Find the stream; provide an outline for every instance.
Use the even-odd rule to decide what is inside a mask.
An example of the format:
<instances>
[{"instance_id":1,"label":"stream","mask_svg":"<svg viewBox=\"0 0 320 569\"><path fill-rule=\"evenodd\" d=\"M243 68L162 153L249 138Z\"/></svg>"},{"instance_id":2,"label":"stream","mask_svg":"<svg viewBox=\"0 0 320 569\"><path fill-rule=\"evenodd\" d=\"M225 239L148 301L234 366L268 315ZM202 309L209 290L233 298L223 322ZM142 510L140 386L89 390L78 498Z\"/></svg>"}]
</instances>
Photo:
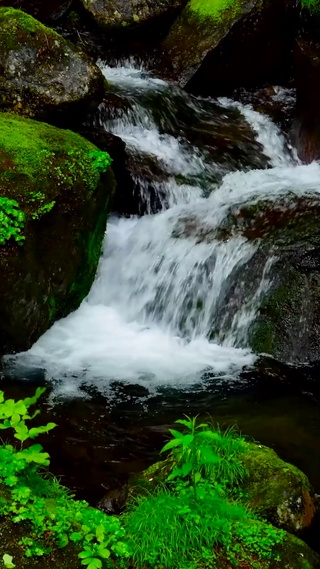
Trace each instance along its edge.
<instances>
[{"instance_id":1,"label":"stream","mask_svg":"<svg viewBox=\"0 0 320 569\"><path fill-rule=\"evenodd\" d=\"M112 214L109 219L100 263L92 289L77 311L53 325L28 352L4 358L0 387L16 397L28 396L38 384L48 386L47 397L43 405L43 417L53 417L59 426L44 444L52 456L52 470L81 497L96 503L106 491L126 481L129 473L141 470L157 459L169 425L184 413L208 415L223 425L237 424L243 433L271 447L305 471L318 492L320 488L319 398L318 369L307 364L299 367L283 364L252 352L248 346L248 335L263 296L271 282L270 271L276 255L272 250L251 280L249 261L261 246L261 238L248 240L239 230L228 233L230 220L243 206L320 193L320 167L318 163L301 165L282 132L267 116L254 111L252 107L229 99L210 100L193 97L177 87L153 76L133 61L127 61L117 68L98 63L111 85L111 94L122 102L111 111L103 103L89 122L122 138L135 166L134 181L139 194L137 215L131 217Z\"/></svg>"}]
</instances>

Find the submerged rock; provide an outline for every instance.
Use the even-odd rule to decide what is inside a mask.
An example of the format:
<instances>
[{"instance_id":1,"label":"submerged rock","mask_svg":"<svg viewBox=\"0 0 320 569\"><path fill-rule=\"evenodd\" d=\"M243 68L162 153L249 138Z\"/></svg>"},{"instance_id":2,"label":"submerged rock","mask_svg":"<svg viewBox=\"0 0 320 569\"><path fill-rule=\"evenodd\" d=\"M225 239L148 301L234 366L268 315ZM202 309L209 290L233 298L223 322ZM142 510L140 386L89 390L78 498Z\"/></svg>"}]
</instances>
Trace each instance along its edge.
<instances>
[{"instance_id":1,"label":"submerged rock","mask_svg":"<svg viewBox=\"0 0 320 569\"><path fill-rule=\"evenodd\" d=\"M114 189L114 181L108 155L99 151L94 145L73 132L58 129L45 124L4 113L0 117L1 146L0 151L0 273L6 277L0 280L0 352L25 350L58 319L66 315L77 307L89 291L94 278L104 234L110 199Z\"/></svg>"},{"instance_id":2,"label":"submerged rock","mask_svg":"<svg viewBox=\"0 0 320 569\"><path fill-rule=\"evenodd\" d=\"M88 56L58 34L22 11L11 8L0 8L0 66L1 70L0 83L0 109L36 118L44 118L60 112L78 112L99 101L102 97L104 86L104 79L101 72Z\"/></svg>"},{"instance_id":3,"label":"submerged rock","mask_svg":"<svg viewBox=\"0 0 320 569\"><path fill-rule=\"evenodd\" d=\"M138 27L142 24L149 23L158 18L167 17L175 13L186 4L186 0L151 0L153 1L145 0L81 0L82 5L91 15L100 26L111 28L122 28L127 26Z\"/></svg>"},{"instance_id":4,"label":"submerged rock","mask_svg":"<svg viewBox=\"0 0 320 569\"><path fill-rule=\"evenodd\" d=\"M256 85L262 82L277 80L286 74L291 36L290 24L285 2L277 0L245 0L241 2L230 0L218 3L213 0L189 0L189 3L175 22L164 41L163 46L173 66L176 77L181 85L193 92L205 94L220 94L239 86Z\"/></svg>"}]
</instances>

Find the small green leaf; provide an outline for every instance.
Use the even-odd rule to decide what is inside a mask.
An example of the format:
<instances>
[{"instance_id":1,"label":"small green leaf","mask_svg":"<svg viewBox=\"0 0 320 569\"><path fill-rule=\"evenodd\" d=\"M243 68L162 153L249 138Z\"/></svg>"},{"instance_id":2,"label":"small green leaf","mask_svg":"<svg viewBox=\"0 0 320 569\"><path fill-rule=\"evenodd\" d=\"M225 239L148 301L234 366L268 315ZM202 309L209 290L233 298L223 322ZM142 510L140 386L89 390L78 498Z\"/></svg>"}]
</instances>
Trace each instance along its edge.
<instances>
[{"instance_id":1,"label":"small green leaf","mask_svg":"<svg viewBox=\"0 0 320 569\"><path fill-rule=\"evenodd\" d=\"M191 463L189 462L187 462L182 465L182 474L184 477L188 475L192 470L193 467Z\"/></svg>"},{"instance_id":2,"label":"small green leaf","mask_svg":"<svg viewBox=\"0 0 320 569\"><path fill-rule=\"evenodd\" d=\"M161 449L160 453L164 452L173 448L181 445L182 443L182 439L174 439L170 441Z\"/></svg>"},{"instance_id":3,"label":"small green leaf","mask_svg":"<svg viewBox=\"0 0 320 569\"><path fill-rule=\"evenodd\" d=\"M7 569L12 569L16 566L15 565L13 562L13 557L11 555L5 554L3 556L3 560L4 564Z\"/></svg>"}]
</instances>

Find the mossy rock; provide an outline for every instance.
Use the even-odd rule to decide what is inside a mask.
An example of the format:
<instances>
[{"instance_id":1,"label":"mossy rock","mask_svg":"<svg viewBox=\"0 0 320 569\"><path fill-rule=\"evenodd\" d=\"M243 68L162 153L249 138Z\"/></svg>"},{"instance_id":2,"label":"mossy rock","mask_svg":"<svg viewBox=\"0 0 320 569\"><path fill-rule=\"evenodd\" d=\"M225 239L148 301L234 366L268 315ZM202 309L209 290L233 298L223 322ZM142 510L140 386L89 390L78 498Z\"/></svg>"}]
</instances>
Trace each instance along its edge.
<instances>
[{"instance_id":1,"label":"mossy rock","mask_svg":"<svg viewBox=\"0 0 320 569\"><path fill-rule=\"evenodd\" d=\"M314 493L306 475L297 468L281 459L272 449L261 445L253 444L248 444L248 450L240 456L249 474L248 478L242 483L242 489L248 496L248 504L264 518L277 527L282 528L292 533L296 533L310 525L316 512Z\"/></svg>"},{"instance_id":2,"label":"mossy rock","mask_svg":"<svg viewBox=\"0 0 320 569\"><path fill-rule=\"evenodd\" d=\"M106 224L109 202L114 190L114 180L108 154L100 152L95 146L77 134L7 113L0 114L0 273L6 277L0 280L0 352L26 349L59 318L63 317L76 308L89 291L95 275Z\"/></svg>"},{"instance_id":3,"label":"mossy rock","mask_svg":"<svg viewBox=\"0 0 320 569\"><path fill-rule=\"evenodd\" d=\"M310 525L316 512L313 490L305 474L294 466L280 459L272 449L261 445L246 442L246 449L239 457L246 467L248 475L242 482L241 487L245 502L252 508L260 514L260 516L277 527L292 533L296 533ZM132 476L130 482L128 496L133 496L153 491L157 486L164 484L174 465L174 461L170 458L152 465L141 474Z\"/></svg>"},{"instance_id":4,"label":"mossy rock","mask_svg":"<svg viewBox=\"0 0 320 569\"><path fill-rule=\"evenodd\" d=\"M293 34L288 21L285 3L278 0L189 0L188 4L174 23L163 43L163 47L172 64L176 78L182 86L193 92L214 95L224 93L237 87L255 85L280 78L285 72Z\"/></svg>"},{"instance_id":5,"label":"mossy rock","mask_svg":"<svg viewBox=\"0 0 320 569\"><path fill-rule=\"evenodd\" d=\"M82 5L95 20L97 24L108 29L116 28L125 28L129 26L134 28L138 28L143 25L158 18L165 17L173 13L184 6L188 0L152 0L152 3L148 0L81 0Z\"/></svg>"},{"instance_id":6,"label":"mossy rock","mask_svg":"<svg viewBox=\"0 0 320 569\"><path fill-rule=\"evenodd\" d=\"M86 55L70 42L51 29L45 26L29 15L19 10L2 7L0 11L0 65L1 69L0 84L0 109L13 112L34 118L45 118L57 112L76 111L84 109L95 101L101 101L104 89L104 79L101 72Z\"/></svg>"}]
</instances>

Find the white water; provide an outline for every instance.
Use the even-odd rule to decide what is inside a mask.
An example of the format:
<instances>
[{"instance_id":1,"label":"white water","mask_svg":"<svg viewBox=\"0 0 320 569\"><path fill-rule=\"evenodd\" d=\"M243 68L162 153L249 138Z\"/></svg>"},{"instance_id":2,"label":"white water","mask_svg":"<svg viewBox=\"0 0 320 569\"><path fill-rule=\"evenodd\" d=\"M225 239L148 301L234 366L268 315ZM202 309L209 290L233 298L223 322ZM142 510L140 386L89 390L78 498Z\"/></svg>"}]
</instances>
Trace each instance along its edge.
<instances>
[{"instance_id":1,"label":"white water","mask_svg":"<svg viewBox=\"0 0 320 569\"><path fill-rule=\"evenodd\" d=\"M95 282L89 295L77 311L57 323L25 354L19 356L17 361L44 367L64 394L76 391L81 383L92 384L104 392L113 380L143 383L150 391L160 385L189 385L199 381L204 370L229 377L255 361L255 355L245 346L247 333L259 305L259 300L270 284L269 272L273 259L269 259L261 271L261 279L252 295L239 306L228 326L227 309L230 277L248 262L259 247L259 241L249 242L239 234L222 241L216 238L216 231L231 212L236 214L241 205L264 200L278 200L279 196L315 194L320 191L320 165L301 166L295 162L282 135L269 119L238 103L220 99L220 105L228 108L236 106L252 127L272 165L270 169L226 174L219 187L206 200L197 178L218 168L208 158L184 140L160 132L147 107L139 103L139 97L155 89L166 91L170 89L165 82L150 78L144 71L127 67L112 69L101 66L107 78L127 94L130 89L133 94L133 109L120 119L110 120L106 127L122 137L131 148L151 153L165 169L169 176L160 189L166 194L167 209L157 214L134 219L109 219L103 253ZM192 184L178 184L174 175L187 173L195 177Z\"/></svg>"}]
</instances>

